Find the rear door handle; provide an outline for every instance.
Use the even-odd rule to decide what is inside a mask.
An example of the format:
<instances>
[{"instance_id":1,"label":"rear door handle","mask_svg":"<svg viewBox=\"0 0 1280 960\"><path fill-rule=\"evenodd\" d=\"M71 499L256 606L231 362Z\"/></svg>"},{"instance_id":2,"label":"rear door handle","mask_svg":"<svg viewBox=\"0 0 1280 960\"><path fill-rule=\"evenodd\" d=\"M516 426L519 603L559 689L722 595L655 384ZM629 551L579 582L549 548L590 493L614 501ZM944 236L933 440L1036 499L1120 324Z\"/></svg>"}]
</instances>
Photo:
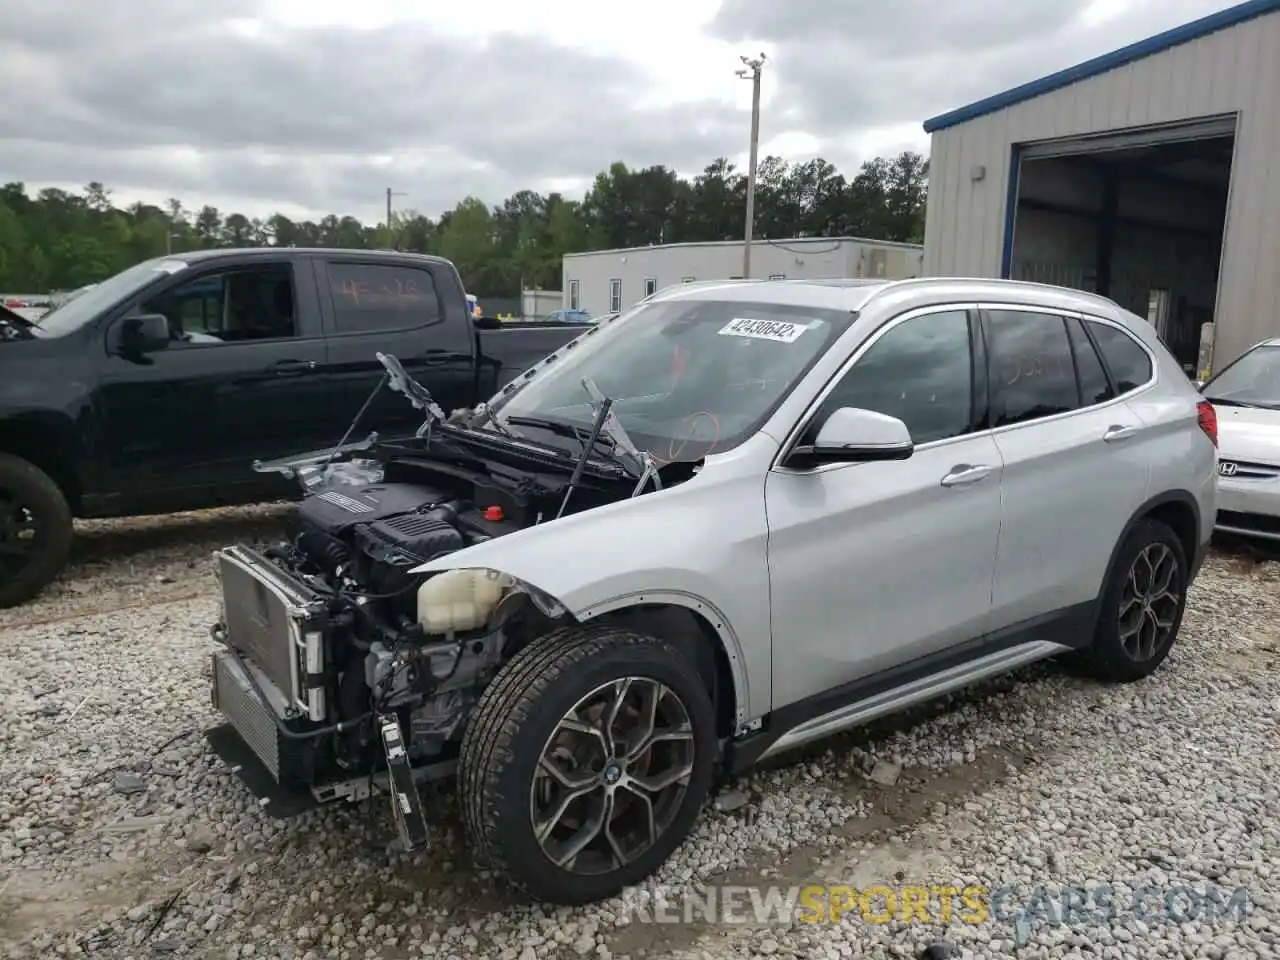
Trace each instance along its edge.
<instances>
[{"instance_id":1,"label":"rear door handle","mask_svg":"<svg viewBox=\"0 0 1280 960\"><path fill-rule=\"evenodd\" d=\"M1103 440L1109 443L1124 440L1133 437L1137 432L1134 427L1125 425L1111 425L1103 435Z\"/></svg>"},{"instance_id":2,"label":"rear door handle","mask_svg":"<svg viewBox=\"0 0 1280 960\"><path fill-rule=\"evenodd\" d=\"M317 364L314 360L283 359L271 364L269 370L278 375L296 374L316 370Z\"/></svg>"},{"instance_id":3,"label":"rear door handle","mask_svg":"<svg viewBox=\"0 0 1280 960\"><path fill-rule=\"evenodd\" d=\"M986 465L975 465L961 464L953 467L949 473L942 478L940 482L942 486L947 487L965 486L979 482L987 478L992 472L993 468Z\"/></svg>"}]
</instances>

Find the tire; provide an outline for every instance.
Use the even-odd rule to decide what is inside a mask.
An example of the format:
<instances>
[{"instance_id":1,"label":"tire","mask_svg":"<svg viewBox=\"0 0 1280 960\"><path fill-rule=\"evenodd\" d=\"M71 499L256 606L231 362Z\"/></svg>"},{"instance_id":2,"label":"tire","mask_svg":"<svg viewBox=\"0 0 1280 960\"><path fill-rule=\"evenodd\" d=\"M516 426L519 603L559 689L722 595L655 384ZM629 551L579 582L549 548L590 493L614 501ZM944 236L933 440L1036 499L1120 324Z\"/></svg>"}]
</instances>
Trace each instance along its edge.
<instances>
[{"instance_id":1,"label":"tire","mask_svg":"<svg viewBox=\"0 0 1280 960\"><path fill-rule=\"evenodd\" d=\"M713 709L707 690L694 665L671 644L655 637L606 626L572 627L549 633L514 655L484 692L465 733L459 762L459 799L473 854L537 900L562 905L580 905L606 899L650 876L686 838L698 818L712 781L717 742ZM682 730L640 749L640 727L629 728L633 740L608 756L600 726L592 736L559 726L573 710L590 720L596 699L613 704L620 689L625 714L637 705L662 720L649 729ZM614 831L600 834L578 857L563 861L573 843L568 831L576 816L597 807L615 812ZM560 774L596 784L565 810L561 803L568 790L545 771L544 751ZM688 773L662 791L649 791L665 773ZM535 819L555 824L544 846L536 833ZM645 830L632 837L627 827L641 824ZM652 771L644 790L638 781ZM547 815L556 807L564 816Z\"/></svg>"},{"instance_id":2,"label":"tire","mask_svg":"<svg viewBox=\"0 0 1280 960\"><path fill-rule=\"evenodd\" d=\"M1171 528L1158 520L1144 519L1125 537L1105 589L1093 644L1086 652L1087 665L1096 678L1115 683L1129 683L1145 678L1155 671L1167 657L1177 638L1185 608L1188 582L1188 562L1181 543ZM1137 643L1131 629L1135 621L1138 625Z\"/></svg>"},{"instance_id":3,"label":"tire","mask_svg":"<svg viewBox=\"0 0 1280 960\"><path fill-rule=\"evenodd\" d=\"M0 454L0 608L13 607L34 597L60 573L66 563L73 535L73 519L67 500L58 486L47 474L26 460L8 454ZM20 534L16 520L19 509L33 520L22 533L34 527L34 535L28 539ZM25 559L9 552L19 547L20 539L25 541Z\"/></svg>"}]
</instances>

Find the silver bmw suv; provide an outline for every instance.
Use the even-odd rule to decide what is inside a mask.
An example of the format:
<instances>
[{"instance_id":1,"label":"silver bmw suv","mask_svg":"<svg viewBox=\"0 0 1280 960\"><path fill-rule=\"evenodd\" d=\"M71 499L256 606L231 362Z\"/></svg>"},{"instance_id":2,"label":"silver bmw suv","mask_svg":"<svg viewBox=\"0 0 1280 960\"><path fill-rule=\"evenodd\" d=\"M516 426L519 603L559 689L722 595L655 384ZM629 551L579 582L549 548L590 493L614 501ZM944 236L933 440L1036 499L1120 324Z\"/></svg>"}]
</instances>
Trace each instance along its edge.
<instances>
[{"instance_id":1,"label":"silver bmw suv","mask_svg":"<svg viewBox=\"0 0 1280 960\"><path fill-rule=\"evenodd\" d=\"M415 439L392 442L376 477L312 494L299 508L305 531L269 556L224 551L225 650L215 658L217 704L275 778L324 799L366 793L381 736L407 843L426 834L411 780L458 774L460 804L474 853L541 899L573 904L606 897L652 873L691 830L717 774L734 774L767 756L1045 657L1075 652L1108 682L1143 679L1169 655L1215 518L1216 415L1143 320L1098 296L1059 288L999 281L935 279L903 281L778 281L692 284L663 291L591 328L472 414L429 422Z\"/></svg>"}]
</instances>

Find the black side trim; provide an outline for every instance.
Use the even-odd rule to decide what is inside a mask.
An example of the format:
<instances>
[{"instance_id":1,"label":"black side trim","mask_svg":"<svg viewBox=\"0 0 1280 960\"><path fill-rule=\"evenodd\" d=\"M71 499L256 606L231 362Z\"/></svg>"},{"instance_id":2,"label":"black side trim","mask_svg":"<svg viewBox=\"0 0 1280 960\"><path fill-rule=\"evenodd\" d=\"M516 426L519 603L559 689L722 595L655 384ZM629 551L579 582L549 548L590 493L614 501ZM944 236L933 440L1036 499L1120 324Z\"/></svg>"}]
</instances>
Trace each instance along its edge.
<instances>
[{"instance_id":1,"label":"black side trim","mask_svg":"<svg viewBox=\"0 0 1280 960\"><path fill-rule=\"evenodd\" d=\"M1091 643L1097 619L1099 601L1095 600L1022 622L965 643L848 683L778 709L765 717L762 730L725 747L725 769L730 776L737 776L756 763L768 748L789 731L804 723L923 678L1032 641L1048 641L1075 649L1086 647Z\"/></svg>"}]
</instances>

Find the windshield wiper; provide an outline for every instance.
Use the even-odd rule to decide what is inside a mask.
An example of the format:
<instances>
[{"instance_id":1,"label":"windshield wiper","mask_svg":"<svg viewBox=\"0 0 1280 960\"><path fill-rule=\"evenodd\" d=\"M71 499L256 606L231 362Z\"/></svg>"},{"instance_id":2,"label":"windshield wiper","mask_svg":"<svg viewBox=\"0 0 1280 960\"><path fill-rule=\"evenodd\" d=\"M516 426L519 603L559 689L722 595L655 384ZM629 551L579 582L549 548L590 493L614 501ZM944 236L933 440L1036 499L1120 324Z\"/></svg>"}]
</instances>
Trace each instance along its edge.
<instances>
[{"instance_id":1,"label":"windshield wiper","mask_svg":"<svg viewBox=\"0 0 1280 960\"><path fill-rule=\"evenodd\" d=\"M591 439L592 430L572 423L568 421L551 418L522 415L511 415L506 418L506 423L521 426L540 427L561 436L573 438L585 447ZM597 436L595 442L612 446L612 441L606 438ZM493 422L497 423L495 418Z\"/></svg>"},{"instance_id":2,"label":"windshield wiper","mask_svg":"<svg viewBox=\"0 0 1280 960\"><path fill-rule=\"evenodd\" d=\"M592 378L586 377L580 382L591 397L592 405L603 431L614 442L613 453L615 460L623 464L638 480L631 497L638 495L651 480L659 491L661 484L656 464L650 454L639 449L632 441L612 409L613 401L603 393Z\"/></svg>"}]
</instances>

